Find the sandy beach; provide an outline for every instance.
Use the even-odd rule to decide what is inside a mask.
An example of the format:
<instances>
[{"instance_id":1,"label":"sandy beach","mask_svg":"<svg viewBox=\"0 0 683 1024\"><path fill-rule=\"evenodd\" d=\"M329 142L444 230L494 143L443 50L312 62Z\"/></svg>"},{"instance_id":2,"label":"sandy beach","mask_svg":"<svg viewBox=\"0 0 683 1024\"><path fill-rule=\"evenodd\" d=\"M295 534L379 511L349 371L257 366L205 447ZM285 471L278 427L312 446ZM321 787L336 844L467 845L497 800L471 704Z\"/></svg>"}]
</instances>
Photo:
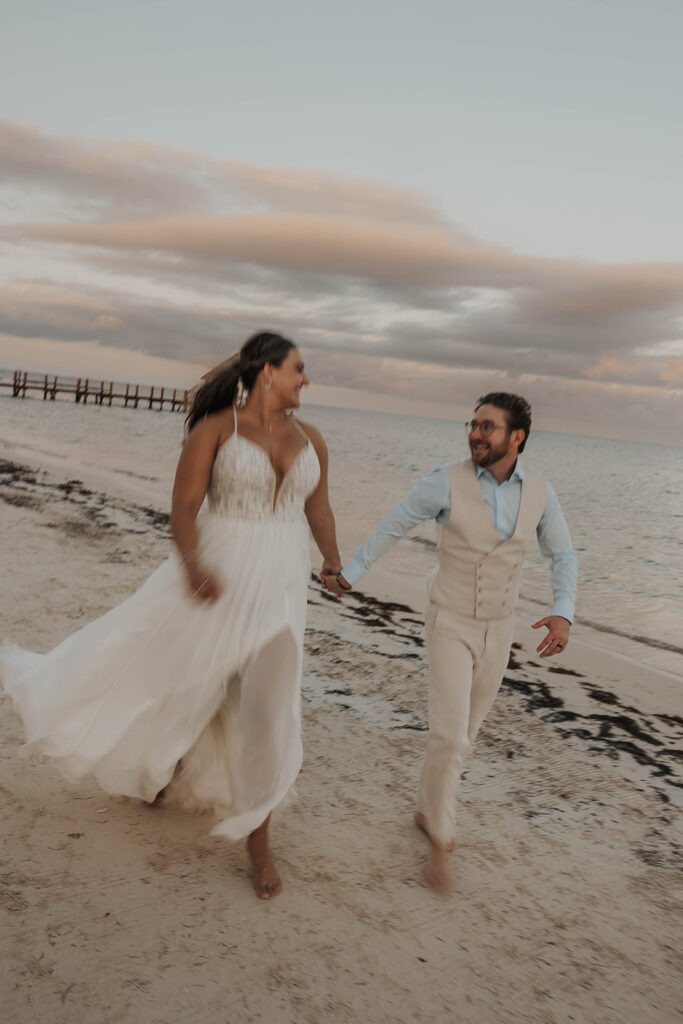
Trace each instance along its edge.
<instances>
[{"instance_id":1,"label":"sandy beach","mask_svg":"<svg viewBox=\"0 0 683 1024\"><path fill-rule=\"evenodd\" d=\"M412 824L413 803L424 747L427 716L421 606L425 582L376 568L343 603L331 599L311 580L303 687L304 762L294 802L274 817L273 843L285 890L269 905L255 899L243 846L208 837L212 819L107 796L92 784L67 785L50 764L22 757L20 729L7 700L0 706L2 818L0 990L7 1024L121 1022L125 1024L383 1022L670 1024L683 996L675 971L678 861L675 822L682 798L674 748L682 721L674 715L681 652L667 651L666 669L647 664L630 637L607 636L579 623L565 657L541 663L534 652L540 636L528 627L541 612L522 602L512 657L502 691L483 728L460 791L454 894L438 897L423 881L427 842ZM3 445L0 482L3 534L2 639L42 652L129 594L164 559L169 548L165 496L128 475L101 474L11 443ZM355 531L339 517L340 538Z\"/></svg>"}]
</instances>

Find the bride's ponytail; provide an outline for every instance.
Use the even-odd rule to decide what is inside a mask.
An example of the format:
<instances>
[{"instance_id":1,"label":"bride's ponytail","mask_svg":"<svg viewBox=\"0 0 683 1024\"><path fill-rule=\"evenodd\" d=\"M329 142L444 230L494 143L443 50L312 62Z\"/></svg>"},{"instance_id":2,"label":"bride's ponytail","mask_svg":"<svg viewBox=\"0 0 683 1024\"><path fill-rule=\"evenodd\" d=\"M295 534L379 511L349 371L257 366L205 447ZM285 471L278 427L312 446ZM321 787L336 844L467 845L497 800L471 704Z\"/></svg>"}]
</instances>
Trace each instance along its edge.
<instances>
[{"instance_id":1,"label":"bride's ponytail","mask_svg":"<svg viewBox=\"0 0 683 1024\"><path fill-rule=\"evenodd\" d=\"M253 387L266 362L279 368L291 349L295 347L293 342L279 334L263 332L252 335L237 353L205 374L200 385L193 392L190 409L185 421L186 433L190 432L196 423L207 416L234 405L238 395L240 381L245 392L249 392Z\"/></svg>"},{"instance_id":2,"label":"bride's ponytail","mask_svg":"<svg viewBox=\"0 0 683 1024\"><path fill-rule=\"evenodd\" d=\"M197 423L207 416L229 406L233 405L237 396L240 375L239 360L239 352L227 361L212 369L203 377L202 381L193 392L190 409L185 421L185 427L188 434Z\"/></svg>"}]
</instances>

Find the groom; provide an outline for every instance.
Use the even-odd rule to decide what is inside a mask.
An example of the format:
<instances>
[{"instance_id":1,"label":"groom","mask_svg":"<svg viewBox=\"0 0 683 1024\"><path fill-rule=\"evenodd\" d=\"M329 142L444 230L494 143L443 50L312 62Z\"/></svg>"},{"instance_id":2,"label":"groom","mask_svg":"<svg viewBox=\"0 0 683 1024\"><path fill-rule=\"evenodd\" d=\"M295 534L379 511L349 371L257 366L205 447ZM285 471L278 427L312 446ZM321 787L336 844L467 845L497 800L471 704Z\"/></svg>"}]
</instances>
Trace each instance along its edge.
<instances>
[{"instance_id":1,"label":"groom","mask_svg":"<svg viewBox=\"0 0 683 1024\"><path fill-rule=\"evenodd\" d=\"M322 573L326 588L339 596L351 589L373 562L418 523L434 518L441 527L438 567L429 585L426 618L426 646L430 675L428 740L414 820L430 839L431 853L426 872L428 883L441 892L452 887L447 855L454 847L454 805L464 758L499 689L508 662L522 563L535 533L542 554L549 558L554 603L550 614L533 625L548 630L537 649L541 657L550 657L567 648L576 594L577 561L558 499L550 484L524 467L519 459L531 431L531 409L520 396L495 391L479 399L467 428L471 459L441 467L423 479L358 550L354 559L337 574Z\"/></svg>"}]
</instances>

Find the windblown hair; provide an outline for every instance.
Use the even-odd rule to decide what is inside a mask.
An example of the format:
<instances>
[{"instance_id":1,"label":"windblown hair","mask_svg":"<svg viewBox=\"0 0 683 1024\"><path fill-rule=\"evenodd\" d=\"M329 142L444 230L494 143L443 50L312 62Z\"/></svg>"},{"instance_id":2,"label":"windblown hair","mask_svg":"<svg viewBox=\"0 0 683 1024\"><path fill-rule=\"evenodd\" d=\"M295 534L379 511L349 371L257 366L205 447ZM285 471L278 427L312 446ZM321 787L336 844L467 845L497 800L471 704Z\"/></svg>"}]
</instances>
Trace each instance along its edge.
<instances>
[{"instance_id":1,"label":"windblown hair","mask_svg":"<svg viewBox=\"0 0 683 1024\"><path fill-rule=\"evenodd\" d=\"M481 397L478 400L475 411L485 404L490 404L505 411L508 424L508 433L514 430L521 429L525 431L525 436L518 450L520 454L523 450L530 434L531 424L531 408L528 402L520 396L502 392L494 392Z\"/></svg>"},{"instance_id":2,"label":"windblown hair","mask_svg":"<svg viewBox=\"0 0 683 1024\"><path fill-rule=\"evenodd\" d=\"M250 392L266 363L280 367L291 349L295 347L292 341L276 333L262 332L253 335L247 340L238 353L208 372L193 393L190 409L185 421L186 432L189 433L198 422L207 416L234 405L241 380L243 391Z\"/></svg>"}]
</instances>

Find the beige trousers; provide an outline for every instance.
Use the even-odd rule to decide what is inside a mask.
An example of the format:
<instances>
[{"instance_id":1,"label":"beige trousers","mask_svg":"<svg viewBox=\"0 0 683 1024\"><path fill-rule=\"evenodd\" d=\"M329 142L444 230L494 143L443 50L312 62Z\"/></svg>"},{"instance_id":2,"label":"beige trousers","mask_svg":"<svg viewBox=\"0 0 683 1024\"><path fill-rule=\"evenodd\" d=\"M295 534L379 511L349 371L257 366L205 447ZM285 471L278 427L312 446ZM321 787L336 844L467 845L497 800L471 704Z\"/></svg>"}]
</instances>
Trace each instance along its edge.
<instances>
[{"instance_id":1,"label":"beige trousers","mask_svg":"<svg viewBox=\"0 0 683 1024\"><path fill-rule=\"evenodd\" d=\"M425 817L431 836L445 844L454 837L455 799L465 757L499 689L508 663L513 629L513 615L495 620L468 619L430 602L426 614L426 647L430 673L429 694L429 729L426 754L419 788L417 808Z\"/></svg>"}]
</instances>

